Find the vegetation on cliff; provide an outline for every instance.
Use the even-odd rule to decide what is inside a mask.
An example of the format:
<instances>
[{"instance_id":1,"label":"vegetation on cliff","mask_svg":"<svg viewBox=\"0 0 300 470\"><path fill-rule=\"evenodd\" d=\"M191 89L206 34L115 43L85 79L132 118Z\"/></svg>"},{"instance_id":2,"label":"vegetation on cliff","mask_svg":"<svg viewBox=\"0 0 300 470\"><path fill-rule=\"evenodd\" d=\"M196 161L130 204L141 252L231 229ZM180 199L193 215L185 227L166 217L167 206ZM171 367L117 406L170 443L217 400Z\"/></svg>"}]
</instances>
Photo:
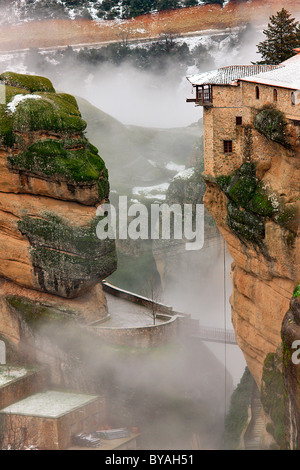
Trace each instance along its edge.
<instances>
[{"instance_id":1,"label":"vegetation on cliff","mask_svg":"<svg viewBox=\"0 0 300 470\"><path fill-rule=\"evenodd\" d=\"M76 316L76 312L70 310L64 311L60 309L55 310L54 306L50 307L39 302L34 301L17 296L7 296L6 301L9 305L13 309L22 314L22 316L26 322L27 325L33 330L37 330L42 327L45 326L46 322L57 322L61 327L65 325L67 321L68 321Z\"/></svg>"},{"instance_id":2,"label":"vegetation on cliff","mask_svg":"<svg viewBox=\"0 0 300 470\"><path fill-rule=\"evenodd\" d=\"M75 97L65 93L56 93L50 81L43 77L18 74L10 72L4 72L0 78L5 85L6 97L6 104L0 104L0 145L15 149L7 159L11 169L27 175L61 181L74 185L95 185L98 189L98 202L108 197L109 189L107 169L96 148L86 138L84 134L86 123L82 118ZM33 138L28 139L27 136L37 132Z\"/></svg>"},{"instance_id":3,"label":"vegetation on cliff","mask_svg":"<svg viewBox=\"0 0 300 470\"><path fill-rule=\"evenodd\" d=\"M267 218L271 218L275 222L285 228L290 232L292 238L294 234L292 224L295 215L295 210L284 205L277 194L263 182L256 177L255 164L251 162L244 162L238 170L233 175L221 175L214 180L229 199L227 207L227 224L236 235L244 242L251 242L258 246L263 250L263 241L265 237L265 225ZM287 241L291 240L288 236Z\"/></svg>"},{"instance_id":4,"label":"vegetation on cliff","mask_svg":"<svg viewBox=\"0 0 300 470\"><path fill-rule=\"evenodd\" d=\"M17 8L21 17L25 17L32 16L38 19L45 17L49 17L62 18L70 16L85 19L99 18L107 20L111 20L116 18L127 19L159 11L178 9L192 6L196 6L200 4L216 4L222 6L226 0L131 0L96 0L92 1L84 0L63 0L59 2L52 0L36 0L33 2L18 2ZM30 14L28 11L28 3L30 3ZM234 0L240 2L245 0Z\"/></svg>"},{"instance_id":5,"label":"vegetation on cliff","mask_svg":"<svg viewBox=\"0 0 300 470\"><path fill-rule=\"evenodd\" d=\"M246 426L248 421L248 408L250 406L254 380L247 366L239 383L231 396L230 407L227 415L226 415L224 435L224 448L230 450L237 450L239 446L242 433Z\"/></svg>"},{"instance_id":6,"label":"vegetation on cliff","mask_svg":"<svg viewBox=\"0 0 300 470\"><path fill-rule=\"evenodd\" d=\"M286 411L285 415L286 431L286 436L288 444L288 448L292 450L299 450L300 446L299 427L300 420L299 407L299 385L300 381L299 372L299 349L300 327L300 287L299 285L294 289L294 294L290 302L289 308L284 317L282 323L281 334L283 350L283 374L285 386L287 394L286 399Z\"/></svg>"},{"instance_id":7,"label":"vegetation on cliff","mask_svg":"<svg viewBox=\"0 0 300 470\"><path fill-rule=\"evenodd\" d=\"M8 158L11 168L37 175L46 176L53 178L58 178L74 184L89 184L97 182L99 191L99 201L107 197L109 188L108 183L108 173L103 160L99 157L98 152L93 150L96 147L91 147L88 141L83 142L79 141L80 148L71 149L67 148L67 140L63 141L48 139L29 145L26 150Z\"/></svg>"},{"instance_id":8,"label":"vegetation on cliff","mask_svg":"<svg viewBox=\"0 0 300 470\"><path fill-rule=\"evenodd\" d=\"M8 71L0 74L0 79L4 84L12 87L24 89L31 93L38 92L46 92L55 93L55 90L50 80L44 77L30 75L26 75Z\"/></svg>"},{"instance_id":9,"label":"vegetation on cliff","mask_svg":"<svg viewBox=\"0 0 300 470\"><path fill-rule=\"evenodd\" d=\"M273 108L269 106L264 108L255 116L254 121L254 127L262 134L267 138L272 141L280 144L288 148L290 147L288 136L286 130L287 122L283 113L279 110L273 107Z\"/></svg>"},{"instance_id":10,"label":"vegetation on cliff","mask_svg":"<svg viewBox=\"0 0 300 470\"><path fill-rule=\"evenodd\" d=\"M117 264L114 240L99 240L96 233L97 218L96 212L90 211L90 218L86 218L85 206L93 206L108 198L109 192L108 171L96 148L85 137L86 122L82 118L75 97L65 93L56 93L50 81L46 78L5 72L0 77L5 84L6 102L0 105L0 144L4 153L5 171L12 176L12 187L18 181L11 191L27 194L31 199L29 213L24 209L16 213L15 236L29 241L30 246L29 251L33 276L32 283L34 288L59 296L72 298L89 289L113 272ZM51 203L41 210L36 195L76 203L86 204L82 209L83 225L69 217L68 212L72 206L62 206L60 216L54 211ZM81 207L75 206L78 215ZM14 180L16 174L20 176Z\"/></svg>"},{"instance_id":11,"label":"vegetation on cliff","mask_svg":"<svg viewBox=\"0 0 300 470\"><path fill-rule=\"evenodd\" d=\"M272 422L267 425L267 430L274 438L280 449L286 449L285 426L285 399L286 393L282 370L282 354L278 353L269 353L266 357L263 370L261 390L261 400L264 410L270 417Z\"/></svg>"},{"instance_id":12,"label":"vegetation on cliff","mask_svg":"<svg viewBox=\"0 0 300 470\"><path fill-rule=\"evenodd\" d=\"M294 298L299 297L300 297L300 283L299 286L298 284L294 290L293 295Z\"/></svg>"},{"instance_id":13,"label":"vegetation on cliff","mask_svg":"<svg viewBox=\"0 0 300 470\"><path fill-rule=\"evenodd\" d=\"M18 226L21 233L28 238L31 246L31 255L38 285L42 290L66 297L73 296L83 284L92 285L109 275L116 269L117 264L114 240L99 240L96 234L97 217L91 221L88 227L74 227L54 214L45 212L41 218L25 216L19 221Z\"/></svg>"}]
</instances>

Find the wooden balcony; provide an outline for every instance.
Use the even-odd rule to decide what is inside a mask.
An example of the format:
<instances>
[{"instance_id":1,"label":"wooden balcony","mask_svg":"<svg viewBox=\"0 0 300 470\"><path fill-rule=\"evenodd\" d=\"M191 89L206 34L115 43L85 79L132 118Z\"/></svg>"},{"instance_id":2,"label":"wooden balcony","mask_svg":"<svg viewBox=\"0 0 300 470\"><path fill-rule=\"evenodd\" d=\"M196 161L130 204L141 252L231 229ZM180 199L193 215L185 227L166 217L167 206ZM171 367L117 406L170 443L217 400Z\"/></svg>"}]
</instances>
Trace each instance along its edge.
<instances>
[{"instance_id":1,"label":"wooden balcony","mask_svg":"<svg viewBox=\"0 0 300 470\"><path fill-rule=\"evenodd\" d=\"M196 86L196 98L186 99L186 102L194 102L196 105L201 106L212 106L213 102L212 91L212 86L208 85L204 86Z\"/></svg>"}]
</instances>

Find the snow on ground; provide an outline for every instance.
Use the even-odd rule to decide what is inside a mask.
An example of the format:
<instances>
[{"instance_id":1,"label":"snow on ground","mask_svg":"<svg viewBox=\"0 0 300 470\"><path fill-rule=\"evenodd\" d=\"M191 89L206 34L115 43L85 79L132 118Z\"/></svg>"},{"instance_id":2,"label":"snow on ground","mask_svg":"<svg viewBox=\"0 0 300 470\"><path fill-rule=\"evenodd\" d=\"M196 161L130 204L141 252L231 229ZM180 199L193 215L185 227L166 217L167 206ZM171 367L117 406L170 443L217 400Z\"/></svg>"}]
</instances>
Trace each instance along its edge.
<instances>
[{"instance_id":1,"label":"snow on ground","mask_svg":"<svg viewBox=\"0 0 300 470\"><path fill-rule=\"evenodd\" d=\"M180 178L183 179L189 179L192 175L193 177L194 172L194 168L187 168L182 171L178 172L174 177L174 179Z\"/></svg>"},{"instance_id":2,"label":"snow on ground","mask_svg":"<svg viewBox=\"0 0 300 470\"><path fill-rule=\"evenodd\" d=\"M22 102L28 99L33 99L38 100L36 99L41 99L41 96L37 95L33 95L29 94L25 95L19 94L15 96L12 101L7 104L7 109L12 113L14 113L15 112L18 105Z\"/></svg>"},{"instance_id":3,"label":"snow on ground","mask_svg":"<svg viewBox=\"0 0 300 470\"><path fill-rule=\"evenodd\" d=\"M28 397L4 409L0 412L26 415L31 415L43 417L57 418L79 407L81 407L96 399L97 396L88 395L55 391L46 391Z\"/></svg>"},{"instance_id":4,"label":"snow on ground","mask_svg":"<svg viewBox=\"0 0 300 470\"><path fill-rule=\"evenodd\" d=\"M10 367L6 365L4 366L0 366L0 387L9 383L16 379L17 379L26 375L28 371L24 368L18 367Z\"/></svg>"},{"instance_id":5,"label":"snow on ground","mask_svg":"<svg viewBox=\"0 0 300 470\"><path fill-rule=\"evenodd\" d=\"M165 167L166 169L171 171L180 172L186 169L185 165L179 165L171 161L167 163Z\"/></svg>"},{"instance_id":6,"label":"snow on ground","mask_svg":"<svg viewBox=\"0 0 300 470\"><path fill-rule=\"evenodd\" d=\"M145 197L147 199L152 199L165 200L166 198L166 193L169 187L170 183L163 183L161 184L152 186L142 187L135 187L131 190L133 195Z\"/></svg>"},{"instance_id":7,"label":"snow on ground","mask_svg":"<svg viewBox=\"0 0 300 470\"><path fill-rule=\"evenodd\" d=\"M133 195L143 197L147 199L155 199L163 201L166 199L166 193L170 185L169 181L157 185L142 187L135 187L131 190ZM171 161L165 165L165 168L171 171L177 172L173 178L174 179L180 178L187 179L191 177L194 173L194 168L186 168L185 165L179 165ZM132 202L139 202L135 199L131 199Z\"/></svg>"},{"instance_id":8,"label":"snow on ground","mask_svg":"<svg viewBox=\"0 0 300 470\"><path fill-rule=\"evenodd\" d=\"M17 73L27 73L27 68L25 64L25 53L0 53L0 68L2 71L7 70L12 70Z\"/></svg>"}]
</instances>

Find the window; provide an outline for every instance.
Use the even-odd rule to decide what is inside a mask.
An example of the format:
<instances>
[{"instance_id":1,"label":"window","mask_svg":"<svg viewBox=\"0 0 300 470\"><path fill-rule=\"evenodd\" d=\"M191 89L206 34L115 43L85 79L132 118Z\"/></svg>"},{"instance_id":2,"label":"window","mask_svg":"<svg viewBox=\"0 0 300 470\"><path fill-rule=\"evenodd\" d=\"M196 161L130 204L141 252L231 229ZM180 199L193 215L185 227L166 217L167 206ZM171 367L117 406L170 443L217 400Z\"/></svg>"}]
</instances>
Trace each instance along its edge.
<instances>
[{"instance_id":1,"label":"window","mask_svg":"<svg viewBox=\"0 0 300 470\"><path fill-rule=\"evenodd\" d=\"M240 116L236 116L236 125L238 126L242 125L242 117Z\"/></svg>"},{"instance_id":2,"label":"window","mask_svg":"<svg viewBox=\"0 0 300 470\"><path fill-rule=\"evenodd\" d=\"M295 103L295 92L292 92L291 95L291 103L294 107Z\"/></svg>"},{"instance_id":3,"label":"window","mask_svg":"<svg viewBox=\"0 0 300 470\"><path fill-rule=\"evenodd\" d=\"M224 149L224 153L232 153L232 140L224 140L223 143Z\"/></svg>"},{"instance_id":4,"label":"window","mask_svg":"<svg viewBox=\"0 0 300 470\"><path fill-rule=\"evenodd\" d=\"M202 103L203 104L208 103L212 103L212 88L209 84L208 86L197 86L196 89L197 90L196 97L196 102Z\"/></svg>"},{"instance_id":5,"label":"window","mask_svg":"<svg viewBox=\"0 0 300 470\"><path fill-rule=\"evenodd\" d=\"M260 97L260 91L258 86L256 86L255 89L256 99L259 99Z\"/></svg>"},{"instance_id":6,"label":"window","mask_svg":"<svg viewBox=\"0 0 300 470\"><path fill-rule=\"evenodd\" d=\"M276 102L277 102L278 98L278 94L277 89L274 89L273 92L273 101Z\"/></svg>"}]
</instances>

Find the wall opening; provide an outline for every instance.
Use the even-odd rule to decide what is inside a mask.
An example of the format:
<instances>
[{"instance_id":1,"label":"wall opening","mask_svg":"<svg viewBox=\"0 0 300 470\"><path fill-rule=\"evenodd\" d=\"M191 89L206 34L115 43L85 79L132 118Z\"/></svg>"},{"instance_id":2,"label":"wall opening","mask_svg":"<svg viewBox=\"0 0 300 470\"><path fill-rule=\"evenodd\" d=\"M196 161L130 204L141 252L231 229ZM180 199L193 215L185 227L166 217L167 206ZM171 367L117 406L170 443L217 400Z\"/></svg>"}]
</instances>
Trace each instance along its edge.
<instances>
[{"instance_id":1,"label":"wall opening","mask_svg":"<svg viewBox=\"0 0 300 470\"><path fill-rule=\"evenodd\" d=\"M233 146L232 144L232 140L224 140L223 143L223 147L224 153L232 153Z\"/></svg>"}]
</instances>

